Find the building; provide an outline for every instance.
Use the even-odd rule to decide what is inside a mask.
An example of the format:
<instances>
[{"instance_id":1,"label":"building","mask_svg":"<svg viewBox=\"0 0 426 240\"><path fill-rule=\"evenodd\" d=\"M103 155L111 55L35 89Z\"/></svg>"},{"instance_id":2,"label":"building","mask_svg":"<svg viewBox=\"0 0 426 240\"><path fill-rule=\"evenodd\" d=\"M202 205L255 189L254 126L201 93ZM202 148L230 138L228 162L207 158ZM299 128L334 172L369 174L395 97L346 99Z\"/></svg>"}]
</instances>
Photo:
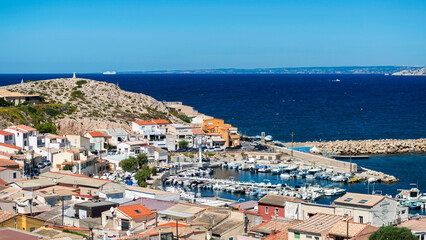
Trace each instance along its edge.
<instances>
[{"instance_id":1,"label":"building","mask_svg":"<svg viewBox=\"0 0 426 240\"><path fill-rule=\"evenodd\" d=\"M235 147L240 145L240 136L238 133L238 129L235 127L233 127L229 124L225 124L224 121L225 120L212 118L210 119L204 119L203 122L202 130L206 131L208 133L218 133L221 135L225 142L225 147Z\"/></svg>"},{"instance_id":2,"label":"building","mask_svg":"<svg viewBox=\"0 0 426 240\"><path fill-rule=\"evenodd\" d=\"M14 134L10 132L2 130L0 130L0 143L3 143L11 145L15 145L15 141Z\"/></svg>"},{"instance_id":3,"label":"building","mask_svg":"<svg viewBox=\"0 0 426 240\"><path fill-rule=\"evenodd\" d=\"M294 197L289 197L281 195L273 194L268 194L262 198L258 202L258 213L262 215L263 220L269 220L273 217L274 218L285 218L299 219L300 207L302 200Z\"/></svg>"},{"instance_id":4,"label":"building","mask_svg":"<svg viewBox=\"0 0 426 240\"><path fill-rule=\"evenodd\" d=\"M33 103L37 103L42 101L42 99L38 94L34 94L28 95L30 94L24 94L17 92L13 92L3 88L0 88L0 98L4 99L6 101L10 102L15 105L21 104L25 102Z\"/></svg>"},{"instance_id":5,"label":"building","mask_svg":"<svg viewBox=\"0 0 426 240\"><path fill-rule=\"evenodd\" d=\"M22 148L17 146L5 143L0 143L0 151L12 154L16 154L20 152Z\"/></svg>"},{"instance_id":6,"label":"building","mask_svg":"<svg viewBox=\"0 0 426 240\"><path fill-rule=\"evenodd\" d=\"M293 220L284 219L280 220L269 220L254 227L251 230L250 236L254 235L259 237L264 240L283 240L288 239L288 228L300 222L301 221Z\"/></svg>"},{"instance_id":7,"label":"building","mask_svg":"<svg viewBox=\"0 0 426 240\"><path fill-rule=\"evenodd\" d=\"M109 143L110 144L114 146L116 146L120 143L124 142L129 141L129 135L125 130L121 128L113 129L109 128L111 129L108 129L108 133L111 137Z\"/></svg>"},{"instance_id":8,"label":"building","mask_svg":"<svg viewBox=\"0 0 426 240\"><path fill-rule=\"evenodd\" d=\"M96 155L87 156L77 151L72 151L71 150L63 152L53 155L53 160L51 168L52 171L59 171L64 169L68 165L72 166L71 172L74 173L81 174L86 176L90 176L94 174L98 174L99 170L96 168L95 164L101 164L97 162L98 159Z\"/></svg>"},{"instance_id":9,"label":"building","mask_svg":"<svg viewBox=\"0 0 426 240\"><path fill-rule=\"evenodd\" d=\"M343 216L326 214L319 213L303 222L299 223L288 228L288 239L291 240L297 240L295 239L305 240L309 239L314 240L327 239L328 232L336 223L341 222L344 218Z\"/></svg>"},{"instance_id":10,"label":"building","mask_svg":"<svg viewBox=\"0 0 426 240\"><path fill-rule=\"evenodd\" d=\"M33 232L34 230L39 228L43 226L45 222L46 221L29 216L5 211L0 209L0 228L14 228L25 231L29 232Z\"/></svg>"},{"instance_id":11,"label":"building","mask_svg":"<svg viewBox=\"0 0 426 240\"><path fill-rule=\"evenodd\" d=\"M117 207L118 205L117 203L106 201L99 201L95 202L86 202L76 203L74 206L75 213L75 217L78 219L93 218L99 218L102 216L102 212L106 211L111 209L111 207Z\"/></svg>"},{"instance_id":12,"label":"building","mask_svg":"<svg viewBox=\"0 0 426 240\"><path fill-rule=\"evenodd\" d=\"M143 146L147 146L147 142L145 141L126 141L128 142L123 142L118 144L117 147L117 154L120 155L125 155L127 156L132 155L136 155L140 153L141 153L141 149Z\"/></svg>"},{"instance_id":13,"label":"building","mask_svg":"<svg viewBox=\"0 0 426 240\"><path fill-rule=\"evenodd\" d=\"M67 144L69 144L70 149L80 151L80 152L89 151L90 149L91 144L90 142L90 138L78 135L65 135L65 136L67 140Z\"/></svg>"},{"instance_id":14,"label":"building","mask_svg":"<svg viewBox=\"0 0 426 240\"><path fill-rule=\"evenodd\" d=\"M347 237L352 240L368 240L370 235L377 230L378 230L378 228L367 224L357 223L349 221L341 221L337 223L329 230L328 235L328 239L333 240L342 240L347 238Z\"/></svg>"},{"instance_id":15,"label":"building","mask_svg":"<svg viewBox=\"0 0 426 240\"><path fill-rule=\"evenodd\" d=\"M415 217L398 225L398 227L404 227L410 229L412 233L413 234L419 238L419 240L425 240L426 238L426 217Z\"/></svg>"},{"instance_id":16,"label":"building","mask_svg":"<svg viewBox=\"0 0 426 240\"><path fill-rule=\"evenodd\" d=\"M148 198L163 200L170 201L177 201L180 199L180 195L178 193L174 193L165 191L158 190L147 188L142 188L142 187L126 185L125 194L125 198L129 199Z\"/></svg>"},{"instance_id":17,"label":"building","mask_svg":"<svg viewBox=\"0 0 426 240\"><path fill-rule=\"evenodd\" d=\"M193 144L193 136L192 127L188 126L190 125L180 124L170 124L168 133L172 135L174 135L175 145L175 149L178 149L179 147L179 142L183 140L188 142L188 147L191 148L192 148Z\"/></svg>"},{"instance_id":18,"label":"building","mask_svg":"<svg viewBox=\"0 0 426 240\"><path fill-rule=\"evenodd\" d=\"M93 151L104 151L105 149L105 137L102 133L98 131L93 131L95 132L89 132L84 136L90 139L90 150Z\"/></svg>"},{"instance_id":19,"label":"building","mask_svg":"<svg viewBox=\"0 0 426 240\"><path fill-rule=\"evenodd\" d=\"M362 223L366 223L377 227L389 225L398 224L408 219L408 208L399 206L397 201L388 197L379 195L362 194L356 193L346 193L345 195L335 200L333 204L335 207L335 213L339 215L346 215L353 217L354 222Z\"/></svg>"},{"instance_id":20,"label":"building","mask_svg":"<svg viewBox=\"0 0 426 240\"><path fill-rule=\"evenodd\" d=\"M15 144L18 147L22 148L26 150L31 150L30 144L29 141L29 137L38 135L37 134L37 130L34 128L28 126L22 125L15 125L3 130L14 134Z\"/></svg>"},{"instance_id":21,"label":"building","mask_svg":"<svg viewBox=\"0 0 426 240\"><path fill-rule=\"evenodd\" d=\"M21 175L22 171L18 169L13 169L2 167L0 167L0 179L4 180L6 183L10 183L15 181L19 179L21 179Z\"/></svg>"},{"instance_id":22,"label":"building","mask_svg":"<svg viewBox=\"0 0 426 240\"><path fill-rule=\"evenodd\" d=\"M102 225L104 229L113 230L128 231L145 224L150 220L154 218L155 214L150 210L144 206L140 204L136 204L134 205L122 206L118 207L102 212ZM144 229L145 227L141 227Z\"/></svg>"},{"instance_id":23,"label":"building","mask_svg":"<svg viewBox=\"0 0 426 240\"><path fill-rule=\"evenodd\" d=\"M190 106L179 104L175 104L170 106L169 107L170 110L175 112L180 115L181 114L185 115L189 117L194 117L198 115L198 111L194 110L194 108Z\"/></svg>"},{"instance_id":24,"label":"building","mask_svg":"<svg viewBox=\"0 0 426 240\"><path fill-rule=\"evenodd\" d=\"M318 213L333 214L335 214L335 206L326 205L322 204L311 203L307 202L302 202L301 205L301 209L300 214L298 219L301 220L305 220L313 216Z\"/></svg>"}]
</instances>

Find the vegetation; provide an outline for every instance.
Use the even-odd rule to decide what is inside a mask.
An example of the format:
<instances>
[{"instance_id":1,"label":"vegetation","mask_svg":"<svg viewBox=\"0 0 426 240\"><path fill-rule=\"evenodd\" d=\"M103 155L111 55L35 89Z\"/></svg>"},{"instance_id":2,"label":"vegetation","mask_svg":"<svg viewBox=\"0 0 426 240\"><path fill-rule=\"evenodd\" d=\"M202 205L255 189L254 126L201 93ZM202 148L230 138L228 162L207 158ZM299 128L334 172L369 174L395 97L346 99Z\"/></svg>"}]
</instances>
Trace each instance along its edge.
<instances>
[{"instance_id":1,"label":"vegetation","mask_svg":"<svg viewBox=\"0 0 426 240\"><path fill-rule=\"evenodd\" d=\"M11 103L7 101L3 98L0 98L0 106L8 106L13 105Z\"/></svg>"},{"instance_id":2,"label":"vegetation","mask_svg":"<svg viewBox=\"0 0 426 240\"><path fill-rule=\"evenodd\" d=\"M79 90L76 90L71 93L71 97L78 98L83 96L83 92Z\"/></svg>"},{"instance_id":3,"label":"vegetation","mask_svg":"<svg viewBox=\"0 0 426 240\"><path fill-rule=\"evenodd\" d=\"M157 173L157 169L154 167L150 168L148 165L148 159L146 155L144 154L140 154L135 157L131 156L125 159L120 162L120 167L125 171L131 172L132 171L138 170L134 177L137 181L138 185L142 187L146 187L147 185L146 181L152 176L155 176Z\"/></svg>"},{"instance_id":4,"label":"vegetation","mask_svg":"<svg viewBox=\"0 0 426 240\"><path fill-rule=\"evenodd\" d=\"M401 227L387 226L383 226L385 227L380 227L377 231L373 232L369 237L369 240L402 240L400 239L409 240L418 240L418 238L410 232L412 231L407 228Z\"/></svg>"},{"instance_id":5,"label":"vegetation","mask_svg":"<svg viewBox=\"0 0 426 240\"><path fill-rule=\"evenodd\" d=\"M35 125L35 128L41 133L46 133L57 134L57 128L52 122L48 122L46 123L42 123Z\"/></svg>"},{"instance_id":6,"label":"vegetation","mask_svg":"<svg viewBox=\"0 0 426 240\"><path fill-rule=\"evenodd\" d=\"M178 143L179 148L183 149L187 149L188 147L188 143L189 145L188 141L184 140L180 140Z\"/></svg>"},{"instance_id":7,"label":"vegetation","mask_svg":"<svg viewBox=\"0 0 426 240\"><path fill-rule=\"evenodd\" d=\"M192 118L182 114L181 114L177 116L179 118L183 121L187 123L191 123Z\"/></svg>"},{"instance_id":8,"label":"vegetation","mask_svg":"<svg viewBox=\"0 0 426 240\"><path fill-rule=\"evenodd\" d=\"M72 167L74 167L70 164L66 164L63 168L62 170L72 170Z\"/></svg>"},{"instance_id":9,"label":"vegetation","mask_svg":"<svg viewBox=\"0 0 426 240\"><path fill-rule=\"evenodd\" d=\"M86 235L81 233L75 232L65 229L64 228L63 232L77 235L85 237L87 239L91 238L90 237Z\"/></svg>"}]
</instances>

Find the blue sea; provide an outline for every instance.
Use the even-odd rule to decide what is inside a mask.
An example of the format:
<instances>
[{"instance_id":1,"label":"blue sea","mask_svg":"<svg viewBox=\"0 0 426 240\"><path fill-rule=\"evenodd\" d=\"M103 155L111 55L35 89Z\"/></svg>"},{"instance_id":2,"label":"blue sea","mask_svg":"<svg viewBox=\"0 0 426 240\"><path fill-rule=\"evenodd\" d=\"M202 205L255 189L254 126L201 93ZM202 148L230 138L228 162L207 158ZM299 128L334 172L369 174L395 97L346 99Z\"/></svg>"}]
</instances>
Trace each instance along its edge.
<instances>
[{"instance_id":1,"label":"blue sea","mask_svg":"<svg viewBox=\"0 0 426 240\"><path fill-rule=\"evenodd\" d=\"M263 130L268 135L272 135L276 140L291 141L290 133L294 132L294 141L362 139L405 139L426 137L426 76L347 75L333 75L327 74L321 75L233 74L124 74L110 75L77 73L77 77L93 79L117 84L125 90L147 94L159 100L174 101L181 101L185 104L195 107L199 112L219 118L223 118L226 122L238 127L241 132L248 135L259 135ZM396 176L402 181L392 185L376 184L375 188L387 194L396 195L396 189L409 188L409 183L416 183L422 191L426 193L426 154L405 154L401 155L373 156L366 160L356 160L359 165ZM2 74L0 78L0 85L18 83L22 80L39 80L72 76L72 74ZM366 187L362 184L348 186L348 190L359 192L367 192ZM246 175L239 175L242 179ZM255 181L262 181L256 177Z\"/></svg>"}]
</instances>

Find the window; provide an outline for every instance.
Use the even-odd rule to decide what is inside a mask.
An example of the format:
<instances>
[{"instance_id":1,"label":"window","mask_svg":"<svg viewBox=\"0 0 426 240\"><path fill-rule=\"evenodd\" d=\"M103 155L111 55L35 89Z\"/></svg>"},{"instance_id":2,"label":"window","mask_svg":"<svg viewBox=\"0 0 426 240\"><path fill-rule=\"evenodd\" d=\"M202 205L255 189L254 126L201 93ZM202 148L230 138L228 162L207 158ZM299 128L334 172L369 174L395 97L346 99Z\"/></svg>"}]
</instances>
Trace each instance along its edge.
<instances>
[{"instance_id":1,"label":"window","mask_svg":"<svg viewBox=\"0 0 426 240\"><path fill-rule=\"evenodd\" d=\"M361 200L357 203L366 203L368 201L366 200Z\"/></svg>"},{"instance_id":2,"label":"window","mask_svg":"<svg viewBox=\"0 0 426 240\"><path fill-rule=\"evenodd\" d=\"M16 172L13 173L13 178L16 178L17 176Z\"/></svg>"},{"instance_id":3,"label":"window","mask_svg":"<svg viewBox=\"0 0 426 240\"><path fill-rule=\"evenodd\" d=\"M349 202L354 199L350 198L347 198L343 201Z\"/></svg>"},{"instance_id":4,"label":"window","mask_svg":"<svg viewBox=\"0 0 426 240\"><path fill-rule=\"evenodd\" d=\"M255 224L256 226L260 224L260 218L255 218Z\"/></svg>"},{"instance_id":5,"label":"window","mask_svg":"<svg viewBox=\"0 0 426 240\"><path fill-rule=\"evenodd\" d=\"M296 232L294 234L294 238L296 239L300 239L300 233Z\"/></svg>"},{"instance_id":6,"label":"window","mask_svg":"<svg viewBox=\"0 0 426 240\"><path fill-rule=\"evenodd\" d=\"M359 216L359 223L363 223L363 216Z\"/></svg>"},{"instance_id":7,"label":"window","mask_svg":"<svg viewBox=\"0 0 426 240\"><path fill-rule=\"evenodd\" d=\"M319 237L315 237L315 240L319 240Z\"/></svg>"},{"instance_id":8,"label":"window","mask_svg":"<svg viewBox=\"0 0 426 240\"><path fill-rule=\"evenodd\" d=\"M312 236L308 235L305 237L308 239L312 239Z\"/></svg>"},{"instance_id":9,"label":"window","mask_svg":"<svg viewBox=\"0 0 426 240\"><path fill-rule=\"evenodd\" d=\"M277 206L275 209L275 216L278 216L279 214L279 208Z\"/></svg>"},{"instance_id":10,"label":"window","mask_svg":"<svg viewBox=\"0 0 426 240\"><path fill-rule=\"evenodd\" d=\"M32 232L36 229L33 227L31 229L30 227L30 232Z\"/></svg>"},{"instance_id":11,"label":"window","mask_svg":"<svg viewBox=\"0 0 426 240\"><path fill-rule=\"evenodd\" d=\"M265 206L265 214L268 214L268 206Z\"/></svg>"},{"instance_id":12,"label":"window","mask_svg":"<svg viewBox=\"0 0 426 240\"><path fill-rule=\"evenodd\" d=\"M141 212L139 210L135 210L136 213L140 214Z\"/></svg>"}]
</instances>

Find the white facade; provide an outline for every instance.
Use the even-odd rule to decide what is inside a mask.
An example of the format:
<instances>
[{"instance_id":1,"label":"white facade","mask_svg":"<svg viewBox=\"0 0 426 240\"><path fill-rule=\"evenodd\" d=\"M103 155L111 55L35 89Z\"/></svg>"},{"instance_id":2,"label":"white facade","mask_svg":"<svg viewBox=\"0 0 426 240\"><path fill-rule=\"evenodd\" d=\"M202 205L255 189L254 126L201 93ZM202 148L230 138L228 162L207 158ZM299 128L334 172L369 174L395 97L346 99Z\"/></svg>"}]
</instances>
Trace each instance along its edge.
<instances>
[{"instance_id":1,"label":"white facade","mask_svg":"<svg viewBox=\"0 0 426 240\"><path fill-rule=\"evenodd\" d=\"M32 148L30 147L29 138L31 136L36 136L37 134L37 130L33 128L27 126L21 125L16 125L18 126L13 126L6 129L4 130L6 131L14 134L15 144L17 146L22 148L26 150L31 150Z\"/></svg>"},{"instance_id":2,"label":"white facade","mask_svg":"<svg viewBox=\"0 0 426 240\"><path fill-rule=\"evenodd\" d=\"M10 183L15 181L19 179L21 179L21 172L20 170L4 169L2 170L0 170L0 178L4 180L5 182Z\"/></svg>"},{"instance_id":3,"label":"white facade","mask_svg":"<svg viewBox=\"0 0 426 240\"><path fill-rule=\"evenodd\" d=\"M5 131L0 131L0 143L4 143L12 145L15 145L15 135L12 133Z\"/></svg>"}]
</instances>

